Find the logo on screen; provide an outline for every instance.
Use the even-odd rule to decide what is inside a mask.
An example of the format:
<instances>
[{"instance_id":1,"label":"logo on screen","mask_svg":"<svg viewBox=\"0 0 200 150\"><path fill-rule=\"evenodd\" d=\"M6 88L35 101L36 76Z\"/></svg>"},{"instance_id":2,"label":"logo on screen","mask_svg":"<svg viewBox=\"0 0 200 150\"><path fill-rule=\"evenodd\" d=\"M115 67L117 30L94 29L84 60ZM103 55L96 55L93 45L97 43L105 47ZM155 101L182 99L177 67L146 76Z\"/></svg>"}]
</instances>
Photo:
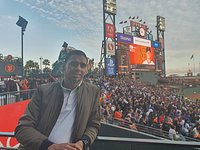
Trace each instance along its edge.
<instances>
[{"instance_id":1,"label":"logo on screen","mask_svg":"<svg viewBox=\"0 0 200 150\"><path fill-rule=\"evenodd\" d=\"M14 72L15 68L15 66L11 64L7 64L5 67L5 71L9 73L10 73Z\"/></svg>"}]
</instances>

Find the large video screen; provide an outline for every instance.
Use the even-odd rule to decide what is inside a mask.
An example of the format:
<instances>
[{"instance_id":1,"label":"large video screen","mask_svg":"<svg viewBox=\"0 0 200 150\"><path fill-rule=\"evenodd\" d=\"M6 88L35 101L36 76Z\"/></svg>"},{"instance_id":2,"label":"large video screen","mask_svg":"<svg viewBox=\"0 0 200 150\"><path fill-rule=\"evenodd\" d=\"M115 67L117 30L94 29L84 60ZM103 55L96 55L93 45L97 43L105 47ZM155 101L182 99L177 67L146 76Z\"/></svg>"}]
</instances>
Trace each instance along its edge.
<instances>
[{"instance_id":1,"label":"large video screen","mask_svg":"<svg viewBox=\"0 0 200 150\"><path fill-rule=\"evenodd\" d=\"M130 44L129 47L129 56L130 70L155 70L154 53L154 48L152 47L148 47L134 44Z\"/></svg>"},{"instance_id":2,"label":"large video screen","mask_svg":"<svg viewBox=\"0 0 200 150\"><path fill-rule=\"evenodd\" d=\"M154 58L154 48L152 47L148 47L134 44L130 44L129 46L130 56L130 65L142 64L147 65L155 65Z\"/></svg>"}]
</instances>

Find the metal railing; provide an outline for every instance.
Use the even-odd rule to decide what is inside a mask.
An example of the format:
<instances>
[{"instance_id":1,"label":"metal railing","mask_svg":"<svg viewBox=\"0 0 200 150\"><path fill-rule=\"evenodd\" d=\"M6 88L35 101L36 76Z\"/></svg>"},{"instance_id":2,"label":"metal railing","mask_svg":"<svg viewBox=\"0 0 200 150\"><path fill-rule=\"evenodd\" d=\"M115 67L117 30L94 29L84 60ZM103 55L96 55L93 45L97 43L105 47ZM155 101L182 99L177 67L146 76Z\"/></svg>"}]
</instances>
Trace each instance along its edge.
<instances>
[{"instance_id":1,"label":"metal railing","mask_svg":"<svg viewBox=\"0 0 200 150\"><path fill-rule=\"evenodd\" d=\"M145 133L159 137L166 139L172 140L169 137L169 132L165 131L161 129L150 127L152 126L137 124L139 123L135 123L136 129L136 132L137 131ZM107 118L105 122L105 123L115 125L126 128L131 129L129 125L133 125L127 121L123 120L124 119L120 120L112 118ZM190 137L181 135L184 141L193 141L200 142L200 140L198 139L197 139ZM135 129L133 129L131 130L135 130Z\"/></svg>"},{"instance_id":2,"label":"metal railing","mask_svg":"<svg viewBox=\"0 0 200 150\"><path fill-rule=\"evenodd\" d=\"M35 90L36 89L30 89L28 90L18 91L10 92L0 93L0 106L1 106L17 102L29 99L31 98Z\"/></svg>"},{"instance_id":3,"label":"metal railing","mask_svg":"<svg viewBox=\"0 0 200 150\"><path fill-rule=\"evenodd\" d=\"M111 149L120 150L138 150L136 149L144 150L148 150L152 149L157 150L163 149L161 150L167 150L171 149L176 150L200 150L200 143L198 142L194 142L174 141L166 140L150 139L132 138L112 137L101 136L97 136L97 138L91 147L91 150L113 150ZM0 132L0 137L14 137L14 133L12 132ZM5 150L3 149L10 150L17 150L17 147L1 147L1 144L0 146L0 150Z\"/></svg>"},{"instance_id":4,"label":"metal railing","mask_svg":"<svg viewBox=\"0 0 200 150\"><path fill-rule=\"evenodd\" d=\"M198 142L193 142L175 141L166 140L150 139L132 138L113 137L98 136L91 148L93 150L152 150L150 149L157 150L161 150L159 149L166 150L200 150L200 143Z\"/></svg>"}]
</instances>

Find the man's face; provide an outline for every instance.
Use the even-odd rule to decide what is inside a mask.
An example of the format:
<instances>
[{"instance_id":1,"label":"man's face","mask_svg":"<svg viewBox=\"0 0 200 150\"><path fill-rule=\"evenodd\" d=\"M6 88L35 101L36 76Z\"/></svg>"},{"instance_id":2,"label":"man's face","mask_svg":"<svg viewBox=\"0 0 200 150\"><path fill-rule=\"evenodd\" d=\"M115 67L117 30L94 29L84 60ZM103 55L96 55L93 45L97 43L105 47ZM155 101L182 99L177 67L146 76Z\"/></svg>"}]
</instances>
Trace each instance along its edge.
<instances>
[{"instance_id":1,"label":"man's face","mask_svg":"<svg viewBox=\"0 0 200 150\"><path fill-rule=\"evenodd\" d=\"M76 55L72 55L67 62L64 67L64 77L65 81L67 81L75 84L80 82L83 78L87 72L87 61L85 57L83 56Z\"/></svg>"}]
</instances>

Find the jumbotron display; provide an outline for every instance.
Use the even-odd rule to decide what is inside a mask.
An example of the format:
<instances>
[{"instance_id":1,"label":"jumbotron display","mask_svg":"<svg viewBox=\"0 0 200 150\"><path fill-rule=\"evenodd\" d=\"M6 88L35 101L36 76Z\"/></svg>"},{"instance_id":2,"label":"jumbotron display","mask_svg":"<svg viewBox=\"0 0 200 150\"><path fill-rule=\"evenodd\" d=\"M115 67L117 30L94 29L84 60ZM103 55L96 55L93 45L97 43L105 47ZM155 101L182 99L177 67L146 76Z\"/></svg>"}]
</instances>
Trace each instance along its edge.
<instances>
[{"instance_id":1,"label":"jumbotron display","mask_svg":"<svg viewBox=\"0 0 200 150\"><path fill-rule=\"evenodd\" d=\"M154 48L150 47L143 46L134 44L130 44L132 45L129 45L129 47L130 65L144 64L145 65L155 65L154 58Z\"/></svg>"},{"instance_id":2,"label":"jumbotron display","mask_svg":"<svg viewBox=\"0 0 200 150\"><path fill-rule=\"evenodd\" d=\"M119 73L124 71L127 70L127 72L131 72L135 70L155 70L155 66L154 51L155 51L153 46L152 45L151 40L149 40L137 37L133 37L133 36L121 33L117 33L118 47L118 51L120 51L121 52L117 54L120 55L124 54L123 58L119 56L118 57L118 69ZM127 60L125 61L129 63L128 64L123 62L123 60Z\"/></svg>"}]
</instances>

